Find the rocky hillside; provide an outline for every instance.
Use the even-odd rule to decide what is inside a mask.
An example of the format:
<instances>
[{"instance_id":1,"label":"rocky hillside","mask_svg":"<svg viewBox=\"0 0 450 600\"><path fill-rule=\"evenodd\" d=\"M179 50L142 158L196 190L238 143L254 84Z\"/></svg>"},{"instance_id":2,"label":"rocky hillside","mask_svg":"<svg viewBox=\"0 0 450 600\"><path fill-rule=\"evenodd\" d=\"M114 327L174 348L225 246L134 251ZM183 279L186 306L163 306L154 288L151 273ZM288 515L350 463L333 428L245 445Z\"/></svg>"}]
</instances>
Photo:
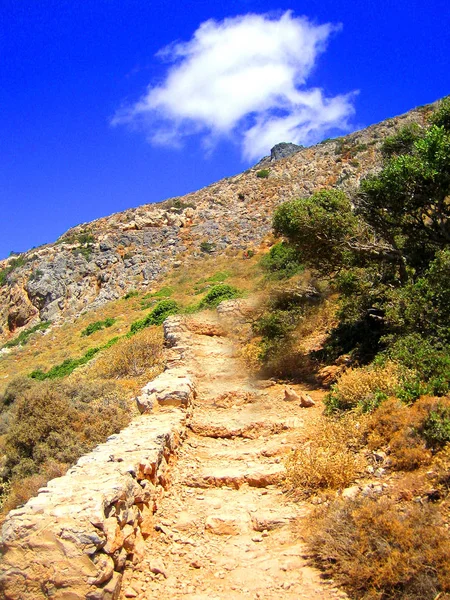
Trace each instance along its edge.
<instances>
[{"instance_id":1,"label":"rocky hillside","mask_svg":"<svg viewBox=\"0 0 450 600\"><path fill-rule=\"evenodd\" d=\"M309 195L321 188L334 186L351 191L368 172L378 169L381 159L379 148L384 138L408 122L423 123L431 107L426 106L341 138L326 140L313 147L303 148L283 143L273 149L272 154L244 173L224 179L197 192L155 204L148 204L74 227L55 242L0 261L0 342L15 337L20 330L37 324L41 321L61 321L120 297L132 289L146 288L171 268L182 268L185 259L199 257L206 253L231 253L257 247L270 231L273 209L283 201L296 196Z\"/></svg>"}]
</instances>

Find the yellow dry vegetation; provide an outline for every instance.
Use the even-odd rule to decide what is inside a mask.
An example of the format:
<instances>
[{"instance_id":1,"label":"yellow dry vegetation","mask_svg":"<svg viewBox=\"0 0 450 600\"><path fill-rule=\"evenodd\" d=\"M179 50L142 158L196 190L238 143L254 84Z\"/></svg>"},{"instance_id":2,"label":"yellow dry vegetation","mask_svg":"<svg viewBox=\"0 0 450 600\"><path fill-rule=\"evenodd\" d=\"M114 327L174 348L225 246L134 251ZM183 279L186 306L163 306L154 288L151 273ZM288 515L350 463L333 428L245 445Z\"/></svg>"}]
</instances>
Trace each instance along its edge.
<instances>
[{"instance_id":1,"label":"yellow dry vegetation","mask_svg":"<svg viewBox=\"0 0 450 600\"><path fill-rule=\"evenodd\" d=\"M52 367L68 359L81 357L91 348L103 345L116 336L123 336L129 332L131 324L145 315L150 310L146 304L144 296L154 293L165 287L173 287L174 292L171 297L183 307L198 302L206 291L215 284L215 276L219 273L226 273L226 282L246 292L254 289L261 274L258 264L260 256L256 255L246 259L240 251L234 256L223 256L217 257L207 255L196 260L190 258L180 269L172 269L170 274L151 284L147 289L143 289L135 296L110 302L97 309L85 313L60 325L54 325L45 332L32 335L25 346L13 348L11 352L0 357L0 395L11 380L19 376L27 375L37 369L47 371ZM81 332L90 324L97 321L103 321L111 317L116 320L112 326L95 332L88 336L81 336ZM105 355L110 351L103 350L100 355ZM163 298L154 299L155 304ZM131 385L128 379L126 387ZM121 343L118 347L126 348ZM116 351L109 355L116 355ZM80 373L80 368L75 373Z\"/></svg>"},{"instance_id":2,"label":"yellow dry vegetation","mask_svg":"<svg viewBox=\"0 0 450 600\"><path fill-rule=\"evenodd\" d=\"M129 338L123 338L112 347L104 351L95 359L84 368L84 375L89 378L124 380L124 379L133 380L137 385L141 385L157 376L164 369L163 348L163 335L162 328L153 326L143 330Z\"/></svg>"},{"instance_id":3,"label":"yellow dry vegetation","mask_svg":"<svg viewBox=\"0 0 450 600\"><path fill-rule=\"evenodd\" d=\"M335 490L347 487L363 470L366 464L364 457L358 452L362 445L366 425L367 417L357 413L348 413L337 420L322 416L316 423L310 434L309 439L291 452L286 461L286 482L291 491L297 496L309 496L319 490Z\"/></svg>"},{"instance_id":4,"label":"yellow dry vegetation","mask_svg":"<svg viewBox=\"0 0 450 600\"><path fill-rule=\"evenodd\" d=\"M325 571L344 587L351 597L362 600L434 600L447 598L450 591L450 571L448 567L448 559L450 555L450 535L436 506L411 502L398 503L388 498L363 498L355 501L339 500L317 511L316 517L308 521L308 545L313 556Z\"/></svg>"},{"instance_id":5,"label":"yellow dry vegetation","mask_svg":"<svg viewBox=\"0 0 450 600\"><path fill-rule=\"evenodd\" d=\"M376 367L370 366L356 369L350 368L345 371L339 378L337 383L333 386L331 395L340 409L350 409L359 406L369 405L376 400L375 394L382 394L388 397L395 394L400 382L400 370L397 364L388 361L384 366Z\"/></svg>"}]
</instances>

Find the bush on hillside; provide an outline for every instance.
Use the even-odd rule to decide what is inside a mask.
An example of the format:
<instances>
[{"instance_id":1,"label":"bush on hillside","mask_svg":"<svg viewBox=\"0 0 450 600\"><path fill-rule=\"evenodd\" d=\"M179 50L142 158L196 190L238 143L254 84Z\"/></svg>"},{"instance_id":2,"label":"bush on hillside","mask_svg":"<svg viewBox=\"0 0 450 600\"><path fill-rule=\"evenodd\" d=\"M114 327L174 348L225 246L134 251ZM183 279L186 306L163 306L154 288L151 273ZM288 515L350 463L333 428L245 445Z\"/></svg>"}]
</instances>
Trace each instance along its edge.
<instances>
[{"instance_id":1,"label":"bush on hillside","mask_svg":"<svg viewBox=\"0 0 450 600\"><path fill-rule=\"evenodd\" d=\"M375 408L386 398L396 393L400 385L402 375L398 366L394 363L390 362L381 367L372 366L356 369L351 368L344 372L325 398L325 404L328 412L331 413L337 411L348 410L359 408L365 411L369 411Z\"/></svg>"},{"instance_id":2,"label":"bush on hillside","mask_svg":"<svg viewBox=\"0 0 450 600\"><path fill-rule=\"evenodd\" d=\"M155 327L151 327L138 332L134 335L128 338L123 338L112 348L97 359L96 363L92 367L90 373L98 377L109 379L142 377L145 374L148 380L152 379L162 371L163 367L163 334L161 330Z\"/></svg>"},{"instance_id":3,"label":"bush on hillside","mask_svg":"<svg viewBox=\"0 0 450 600\"><path fill-rule=\"evenodd\" d=\"M122 401L118 390L109 388L106 395L103 386L94 386L88 382L84 382L71 389L61 384L43 382L32 387L17 396L11 410L12 421L5 440L6 468L13 478L24 477L38 472L40 466L51 460L61 463L70 463L115 432L119 431L129 420L127 407ZM78 397L83 387L82 400Z\"/></svg>"},{"instance_id":4,"label":"bush on hillside","mask_svg":"<svg viewBox=\"0 0 450 600\"><path fill-rule=\"evenodd\" d=\"M46 321L38 324L26 330L22 330L18 336L12 340L9 341L3 346L9 348L14 347L20 345L25 345L28 341L30 336L34 333L38 331L44 331L50 327L51 323L52 322Z\"/></svg>"},{"instance_id":5,"label":"bush on hillside","mask_svg":"<svg viewBox=\"0 0 450 600\"><path fill-rule=\"evenodd\" d=\"M304 268L298 261L298 256L295 249L284 242L279 242L272 247L269 252L261 259L260 264L269 277L273 279L288 279L292 277L303 270Z\"/></svg>"},{"instance_id":6,"label":"bush on hillside","mask_svg":"<svg viewBox=\"0 0 450 600\"><path fill-rule=\"evenodd\" d=\"M218 306L222 301L231 299L238 298L241 294L237 288L231 285L225 283L216 285L211 288L200 302L199 307L200 309L213 308Z\"/></svg>"},{"instance_id":7,"label":"bush on hillside","mask_svg":"<svg viewBox=\"0 0 450 600\"><path fill-rule=\"evenodd\" d=\"M151 312L143 319L138 320L132 323L130 327L130 333L133 334L147 327L154 325L161 325L168 316L178 313L180 309L177 302L173 300L164 300L159 302Z\"/></svg>"},{"instance_id":8,"label":"bush on hillside","mask_svg":"<svg viewBox=\"0 0 450 600\"><path fill-rule=\"evenodd\" d=\"M102 329L111 327L116 322L116 318L107 318L107 319L94 322L90 323L81 333L81 336L91 336L94 332L102 330Z\"/></svg>"},{"instance_id":9,"label":"bush on hillside","mask_svg":"<svg viewBox=\"0 0 450 600\"><path fill-rule=\"evenodd\" d=\"M317 565L344 587L351 597L363 600L436 600L443 593L450 592L450 573L448 567L448 558L450 551L450 536L442 521L438 511L434 506L412 503L397 505L393 500L364 498L356 501L338 500L320 509L313 520L308 523L310 530L307 536L307 543Z\"/></svg>"},{"instance_id":10,"label":"bush on hillside","mask_svg":"<svg viewBox=\"0 0 450 600\"><path fill-rule=\"evenodd\" d=\"M317 423L313 436L299 447L290 453L286 462L287 475L286 480L288 486L300 496L309 496L320 490L333 490L342 489L350 485L363 470L366 462L357 451L361 445L364 428L364 418L355 414L348 414L337 420L323 418Z\"/></svg>"},{"instance_id":11,"label":"bush on hillside","mask_svg":"<svg viewBox=\"0 0 450 600\"><path fill-rule=\"evenodd\" d=\"M394 135L385 138L381 146L381 151L384 157L388 158L411 152L415 143L421 136L423 132L422 128L417 123L412 123L403 127Z\"/></svg>"}]
</instances>

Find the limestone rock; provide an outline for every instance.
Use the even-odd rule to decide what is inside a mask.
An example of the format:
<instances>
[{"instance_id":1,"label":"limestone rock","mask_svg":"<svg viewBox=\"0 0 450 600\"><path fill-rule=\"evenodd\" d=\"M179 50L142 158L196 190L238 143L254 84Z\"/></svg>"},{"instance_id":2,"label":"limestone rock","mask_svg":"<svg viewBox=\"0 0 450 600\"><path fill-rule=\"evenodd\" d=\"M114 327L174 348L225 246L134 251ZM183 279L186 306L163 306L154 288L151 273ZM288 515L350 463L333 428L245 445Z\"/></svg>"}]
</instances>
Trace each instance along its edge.
<instances>
[{"instance_id":1,"label":"limestone rock","mask_svg":"<svg viewBox=\"0 0 450 600\"><path fill-rule=\"evenodd\" d=\"M142 393L137 400L138 407L141 413L150 412L156 402L163 406L182 406L186 407L191 404L195 396L195 387L191 377L187 376L184 372L176 369L169 369L150 382L142 389Z\"/></svg>"},{"instance_id":2,"label":"limestone rock","mask_svg":"<svg viewBox=\"0 0 450 600\"><path fill-rule=\"evenodd\" d=\"M300 396L300 406L306 408L314 406L315 404L314 400L312 399L310 395L302 391L299 396Z\"/></svg>"},{"instance_id":3,"label":"limestone rock","mask_svg":"<svg viewBox=\"0 0 450 600\"><path fill-rule=\"evenodd\" d=\"M240 517L223 513L223 514L206 517L205 526L205 530L216 535L237 535L248 529L248 522Z\"/></svg>"},{"instance_id":4,"label":"limestone rock","mask_svg":"<svg viewBox=\"0 0 450 600\"><path fill-rule=\"evenodd\" d=\"M46 590L56 598L112 600L119 596L121 577L120 572L127 559L134 562L142 559L144 552L144 541L140 526L149 534L152 509L152 491L158 483L158 470L170 453L174 452L184 432L185 416L182 411L172 411L138 418L119 434L111 436L109 440L84 457L65 475L49 482L36 497L31 499L21 508L10 512L2 526L2 546L3 558L0 564L0 586L5 600L43 600L48 597ZM138 483L143 480L151 480L143 486Z\"/></svg>"},{"instance_id":5,"label":"limestone rock","mask_svg":"<svg viewBox=\"0 0 450 600\"><path fill-rule=\"evenodd\" d=\"M299 395L296 392L293 388L286 386L284 392L284 399L287 401L299 401L300 399Z\"/></svg>"}]
</instances>

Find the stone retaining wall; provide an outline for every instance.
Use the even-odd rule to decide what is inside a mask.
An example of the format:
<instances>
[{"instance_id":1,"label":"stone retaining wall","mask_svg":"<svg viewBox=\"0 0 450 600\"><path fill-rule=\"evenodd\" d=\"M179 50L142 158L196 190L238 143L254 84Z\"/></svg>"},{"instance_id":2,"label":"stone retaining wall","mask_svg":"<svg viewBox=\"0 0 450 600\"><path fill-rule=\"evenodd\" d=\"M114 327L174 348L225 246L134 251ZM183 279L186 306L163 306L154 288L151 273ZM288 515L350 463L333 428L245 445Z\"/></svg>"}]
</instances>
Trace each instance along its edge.
<instances>
[{"instance_id":1,"label":"stone retaining wall","mask_svg":"<svg viewBox=\"0 0 450 600\"><path fill-rule=\"evenodd\" d=\"M193 381L182 373L183 352L174 349L169 351L177 367L171 367L144 388L144 396L151 399L145 409L151 410L154 402L159 403L157 412L143 415L135 420L125 429L84 457L64 476L53 480L21 508L11 511L4 523L1 549L3 556L0 565L0 595L7 600L37 600L47 598L58 600L111 600L118 597L125 561L140 562L144 548L144 541L153 529L153 515L168 478L167 465L185 434L187 412L173 405L187 407L195 394ZM166 327L166 336L170 331L173 340L177 339L177 331L183 324L175 317Z\"/></svg>"}]
</instances>

